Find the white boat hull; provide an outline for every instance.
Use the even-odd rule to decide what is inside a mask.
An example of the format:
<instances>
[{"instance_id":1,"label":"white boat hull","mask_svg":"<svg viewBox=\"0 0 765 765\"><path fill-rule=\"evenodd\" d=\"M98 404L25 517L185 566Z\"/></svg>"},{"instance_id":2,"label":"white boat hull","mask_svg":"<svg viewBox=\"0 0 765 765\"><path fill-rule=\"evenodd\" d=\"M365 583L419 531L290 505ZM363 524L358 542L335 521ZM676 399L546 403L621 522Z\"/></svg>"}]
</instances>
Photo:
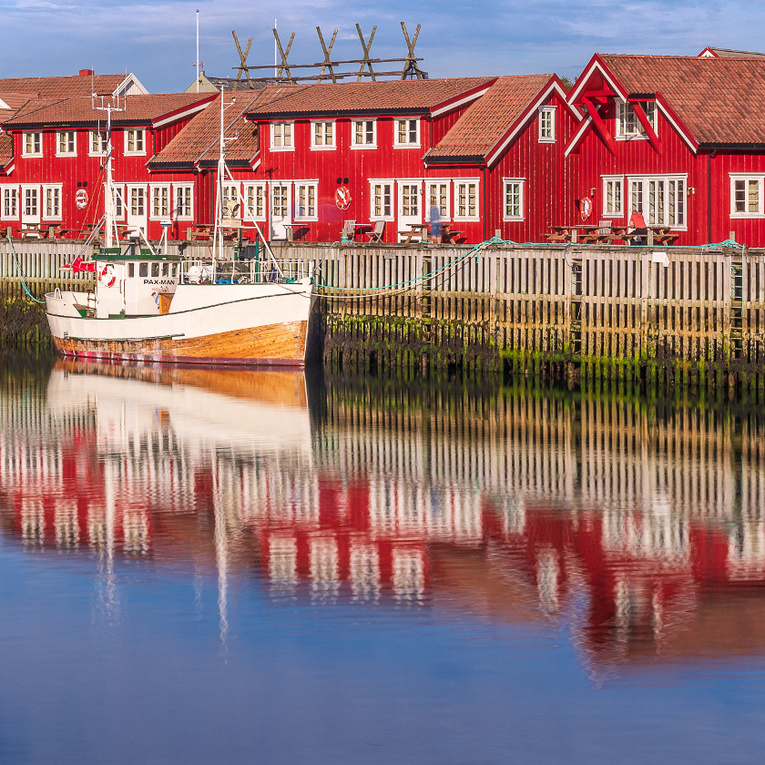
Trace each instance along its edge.
<instances>
[{"instance_id":1,"label":"white boat hull","mask_svg":"<svg viewBox=\"0 0 765 765\"><path fill-rule=\"evenodd\" d=\"M46 313L53 338L60 355L73 358L170 363L304 365L312 292L310 279L290 284L214 285L178 285L168 312L149 316L97 318L81 315L87 297L84 293L58 292L46 294Z\"/></svg>"}]
</instances>

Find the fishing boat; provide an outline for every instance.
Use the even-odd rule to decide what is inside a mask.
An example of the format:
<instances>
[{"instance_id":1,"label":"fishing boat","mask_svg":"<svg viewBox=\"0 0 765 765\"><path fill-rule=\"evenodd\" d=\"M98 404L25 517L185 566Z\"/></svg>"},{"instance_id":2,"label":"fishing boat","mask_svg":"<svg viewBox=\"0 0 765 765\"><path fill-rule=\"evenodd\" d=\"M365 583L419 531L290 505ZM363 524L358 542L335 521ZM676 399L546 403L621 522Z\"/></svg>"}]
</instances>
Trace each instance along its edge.
<instances>
[{"instance_id":1,"label":"fishing boat","mask_svg":"<svg viewBox=\"0 0 765 765\"><path fill-rule=\"evenodd\" d=\"M163 363L305 365L313 290L310 264L277 260L256 222L251 221L259 236L258 245L245 248L223 260L224 215L232 213L231 203L223 204L222 184L227 173L223 127L224 100L221 96L221 128L214 244L205 258L197 259L167 253L152 245L139 228L118 228L114 213L117 201L111 175L111 111L119 107L107 106L107 143L104 225L104 246L85 259L78 256L69 266L73 271L88 270L95 274L95 288L91 291L71 291L58 289L45 295L47 318L57 351L68 358Z\"/></svg>"}]
</instances>

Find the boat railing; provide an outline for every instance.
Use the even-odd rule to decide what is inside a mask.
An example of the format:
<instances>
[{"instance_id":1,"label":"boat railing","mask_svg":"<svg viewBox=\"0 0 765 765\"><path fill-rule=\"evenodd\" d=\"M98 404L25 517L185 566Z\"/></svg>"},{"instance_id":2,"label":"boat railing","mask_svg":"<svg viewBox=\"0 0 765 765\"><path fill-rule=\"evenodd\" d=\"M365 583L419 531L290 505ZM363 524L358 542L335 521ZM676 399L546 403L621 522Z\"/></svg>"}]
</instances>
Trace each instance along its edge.
<instances>
[{"instance_id":1,"label":"boat railing","mask_svg":"<svg viewBox=\"0 0 765 765\"><path fill-rule=\"evenodd\" d=\"M284 260L238 259L234 260L190 259L182 263L181 276L181 283L194 284L245 284L268 283L294 283L311 276L311 265L304 260Z\"/></svg>"}]
</instances>

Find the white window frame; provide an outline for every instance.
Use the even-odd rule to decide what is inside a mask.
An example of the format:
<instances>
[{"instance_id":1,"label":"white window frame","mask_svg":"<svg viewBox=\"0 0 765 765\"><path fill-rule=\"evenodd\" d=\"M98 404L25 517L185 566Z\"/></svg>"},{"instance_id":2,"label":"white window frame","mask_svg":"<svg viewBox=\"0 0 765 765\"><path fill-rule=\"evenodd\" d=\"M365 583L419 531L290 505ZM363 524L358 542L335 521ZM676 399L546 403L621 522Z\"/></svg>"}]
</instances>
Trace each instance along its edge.
<instances>
[{"instance_id":1,"label":"white window frame","mask_svg":"<svg viewBox=\"0 0 765 765\"><path fill-rule=\"evenodd\" d=\"M48 221L62 221L62 184L43 184L42 188L41 211L41 219ZM56 206L51 214L48 212L49 202L52 198L56 200Z\"/></svg>"},{"instance_id":2,"label":"white window frame","mask_svg":"<svg viewBox=\"0 0 765 765\"><path fill-rule=\"evenodd\" d=\"M247 220L266 221L269 204L266 184L261 182L259 183L243 183L243 197L245 208L243 218Z\"/></svg>"},{"instance_id":3,"label":"white window frame","mask_svg":"<svg viewBox=\"0 0 765 765\"><path fill-rule=\"evenodd\" d=\"M480 179L476 178L460 178L453 181L453 221L480 221ZM474 190L474 198L475 214L471 215L469 211L469 203L467 211L461 213L460 203L461 187L465 187L466 190L473 186Z\"/></svg>"},{"instance_id":4,"label":"white window frame","mask_svg":"<svg viewBox=\"0 0 765 765\"><path fill-rule=\"evenodd\" d=\"M293 201L294 209L294 221L318 221L318 180L294 181L294 197ZM307 209L302 208L307 204Z\"/></svg>"},{"instance_id":5,"label":"white window frame","mask_svg":"<svg viewBox=\"0 0 765 765\"><path fill-rule=\"evenodd\" d=\"M641 184L640 199L640 209L647 226L668 226L675 230L687 230L687 199L688 195L687 174L652 174L641 176L627 176L627 188L628 218L636 210L634 189L636 184ZM678 186L683 187L679 206L678 204ZM672 203L673 197L675 202L674 209ZM678 217L683 219L678 223Z\"/></svg>"},{"instance_id":6,"label":"white window frame","mask_svg":"<svg viewBox=\"0 0 765 765\"><path fill-rule=\"evenodd\" d=\"M149 203L149 219L156 220L168 219L171 214L172 204L171 189L170 184L149 184L149 191L150 198ZM163 209L157 210L157 202L164 196L164 204Z\"/></svg>"},{"instance_id":7,"label":"white window frame","mask_svg":"<svg viewBox=\"0 0 765 765\"><path fill-rule=\"evenodd\" d=\"M379 220L394 221L396 212L395 179L369 179L370 189L370 220L374 221Z\"/></svg>"},{"instance_id":8,"label":"white window frame","mask_svg":"<svg viewBox=\"0 0 765 765\"><path fill-rule=\"evenodd\" d=\"M765 217L765 174L739 173L730 173L730 217L739 219L744 218L761 218ZM757 208L755 211L747 209L740 211L736 210L736 183L744 183L745 203L749 199L748 188L750 183L756 184L757 190Z\"/></svg>"},{"instance_id":9,"label":"white window frame","mask_svg":"<svg viewBox=\"0 0 765 765\"><path fill-rule=\"evenodd\" d=\"M22 184L20 196L20 210L22 219L27 218L41 218L41 200L40 186L36 184ZM28 192L34 192L36 209L32 213L26 208L28 196Z\"/></svg>"},{"instance_id":10,"label":"white window frame","mask_svg":"<svg viewBox=\"0 0 765 765\"><path fill-rule=\"evenodd\" d=\"M642 124L635 113L631 103L627 102L617 101L615 136L617 140L647 140L648 138ZM655 101L642 101L638 102L643 109L654 133L658 135L657 106Z\"/></svg>"},{"instance_id":11,"label":"white window frame","mask_svg":"<svg viewBox=\"0 0 765 765\"><path fill-rule=\"evenodd\" d=\"M401 148L406 149L415 148L419 148L421 144L421 136L420 132L421 122L419 118L398 118L394 120L394 148ZM400 140L401 126L406 123L405 128L406 138L405 142ZM412 127L414 127L414 138L411 137Z\"/></svg>"},{"instance_id":12,"label":"white window frame","mask_svg":"<svg viewBox=\"0 0 765 765\"><path fill-rule=\"evenodd\" d=\"M194 216L194 186L191 182L187 184L179 183L173 185L172 206L173 204L173 216L175 220L193 220ZM183 195L183 200L179 203L179 195ZM187 207L187 211L183 210Z\"/></svg>"},{"instance_id":13,"label":"white window frame","mask_svg":"<svg viewBox=\"0 0 765 765\"><path fill-rule=\"evenodd\" d=\"M126 195L125 200L126 216L136 218L148 218L149 211L146 206L152 204L147 193L147 188L145 184L126 184ZM141 192L140 197L143 203L143 209L140 213L133 210L134 192ZM129 206L130 210L126 210Z\"/></svg>"},{"instance_id":14,"label":"white window frame","mask_svg":"<svg viewBox=\"0 0 765 765\"><path fill-rule=\"evenodd\" d=\"M624 218L624 176L602 176L602 218ZM614 204L614 200L619 204Z\"/></svg>"},{"instance_id":15,"label":"white window frame","mask_svg":"<svg viewBox=\"0 0 765 765\"><path fill-rule=\"evenodd\" d=\"M114 214L115 220L124 220L127 202L125 187L123 184L113 184L112 187L114 195ZM106 185L104 185L104 190L106 194Z\"/></svg>"},{"instance_id":16,"label":"white window frame","mask_svg":"<svg viewBox=\"0 0 765 765\"><path fill-rule=\"evenodd\" d=\"M554 143L558 140L556 131L557 125L556 113L557 109L555 106L546 105L539 108L538 119L538 143Z\"/></svg>"},{"instance_id":17,"label":"white window frame","mask_svg":"<svg viewBox=\"0 0 765 765\"><path fill-rule=\"evenodd\" d=\"M38 131L30 131L22 133L22 157L43 157L42 141L43 139L42 132Z\"/></svg>"},{"instance_id":18,"label":"white window frame","mask_svg":"<svg viewBox=\"0 0 765 765\"><path fill-rule=\"evenodd\" d=\"M20 216L20 198L19 187L16 185L0 185L1 192L0 207L0 217L4 220L18 220Z\"/></svg>"},{"instance_id":19,"label":"white window frame","mask_svg":"<svg viewBox=\"0 0 765 765\"><path fill-rule=\"evenodd\" d=\"M351 120L351 149L357 150L370 149L377 149L377 121L374 119ZM363 141L358 140L360 132L364 137ZM371 134L371 141L366 140Z\"/></svg>"},{"instance_id":20,"label":"white window frame","mask_svg":"<svg viewBox=\"0 0 765 765\"><path fill-rule=\"evenodd\" d=\"M317 151L336 150L336 122L329 120L315 120L311 122L311 150Z\"/></svg>"},{"instance_id":21,"label":"white window frame","mask_svg":"<svg viewBox=\"0 0 765 765\"><path fill-rule=\"evenodd\" d=\"M133 129L124 129L124 147L123 152L125 156L146 156L146 141L145 130L140 128L135 128ZM131 139L132 140L140 144L140 148L130 148Z\"/></svg>"},{"instance_id":22,"label":"white window frame","mask_svg":"<svg viewBox=\"0 0 765 765\"><path fill-rule=\"evenodd\" d=\"M526 179L522 178L503 178L503 222L516 222L525 220L525 191ZM511 190L517 197L517 201L518 213L508 213L508 203Z\"/></svg>"},{"instance_id":23,"label":"white window frame","mask_svg":"<svg viewBox=\"0 0 765 765\"><path fill-rule=\"evenodd\" d=\"M425 184L425 218L426 222L430 222L430 211L434 201L434 189L438 189L436 193L437 204L439 211L441 221L451 221L451 179L439 179L437 180L428 180Z\"/></svg>"},{"instance_id":24,"label":"white window frame","mask_svg":"<svg viewBox=\"0 0 765 765\"><path fill-rule=\"evenodd\" d=\"M56 151L55 153L57 157L71 157L77 155L77 131L56 131ZM66 147L62 150L62 140L66 142Z\"/></svg>"},{"instance_id":25,"label":"white window frame","mask_svg":"<svg viewBox=\"0 0 765 765\"><path fill-rule=\"evenodd\" d=\"M106 130L90 130L88 138L89 138L89 156L105 156L108 144L108 136Z\"/></svg>"},{"instance_id":26,"label":"white window frame","mask_svg":"<svg viewBox=\"0 0 765 765\"><path fill-rule=\"evenodd\" d=\"M270 124L270 149L272 152L285 151L294 151L294 122L288 121L276 122ZM287 143L284 139L288 139Z\"/></svg>"},{"instance_id":27,"label":"white window frame","mask_svg":"<svg viewBox=\"0 0 765 765\"><path fill-rule=\"evenodd\" d=\"M226 181L222 185L222 196L221 203L222 217L230 217L227 212L227 204L230 200L239 205L235 218L241 219L243 213L241 205L241 183Z\"/></svg>"}]
</instances>

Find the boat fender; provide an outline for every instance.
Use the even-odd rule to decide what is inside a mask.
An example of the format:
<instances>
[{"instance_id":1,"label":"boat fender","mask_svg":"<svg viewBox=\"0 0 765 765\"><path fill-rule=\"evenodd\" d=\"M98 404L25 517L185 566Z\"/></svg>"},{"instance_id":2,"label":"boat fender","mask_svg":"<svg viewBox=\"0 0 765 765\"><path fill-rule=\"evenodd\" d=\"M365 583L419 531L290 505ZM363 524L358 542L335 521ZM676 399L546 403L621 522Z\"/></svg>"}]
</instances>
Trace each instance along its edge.
<instances>
[{"instance_id":1,"label":"boat fender","mask_svg":"<svg viewBox=\"0 0 765 765\"><path fill-rule=\"evenodd\" d=\"M116 275L113 266L110 264L106 264L98 273L98 279L105 287L113 287L116 282Z\"/></svg>"}]
</instances>

